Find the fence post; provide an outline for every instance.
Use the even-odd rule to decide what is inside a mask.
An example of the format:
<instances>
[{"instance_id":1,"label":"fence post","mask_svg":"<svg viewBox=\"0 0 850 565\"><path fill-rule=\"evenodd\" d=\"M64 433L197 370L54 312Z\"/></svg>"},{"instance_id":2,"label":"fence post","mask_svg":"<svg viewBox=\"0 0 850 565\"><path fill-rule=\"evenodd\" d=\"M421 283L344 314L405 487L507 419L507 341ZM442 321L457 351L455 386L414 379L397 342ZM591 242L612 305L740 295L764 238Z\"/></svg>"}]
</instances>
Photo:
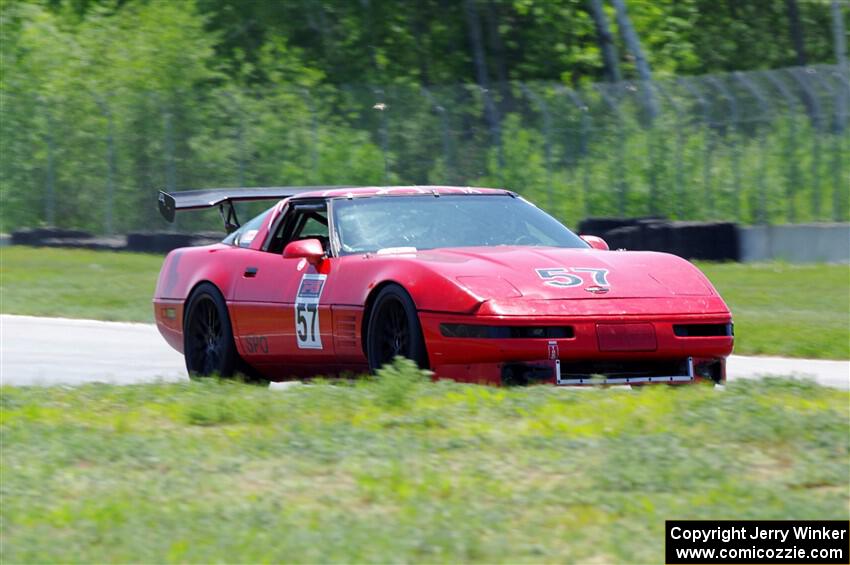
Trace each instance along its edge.
<instances>
[{"instance_id":1,"label":"fence post","mask_svg":"<svg viewBox=\"0 0 850 565\"><path fill-rule=\"evenodd\" d=\"M245 187L245 158L244 135L245 126L244 123L244 113L240 107L234 95L229 90L225 90L224 95L230 102L237 116L236 136L236 140L238 148L238 183L240 187Z\"/></svg>"},{"instance_id":2,"label":"fence post","mask_svg":"<svg viewBox=\"0 0 850 565\"><path fill-rule=\"evenodd\" d=\"M52 117L52 113L47 100L39 95L38 100L43 108L46 122L46 131L44 135L44 140L47 146L47 165L44 201L45 209L45 218L48 226L53 226L55 222L55 183L54 154L55 148L53 134L53 129L54 123Z\"/></svg>"},{"instance_id":3,"label":"fence post","mask_svg":"<svg viewBox=\"0 0 850 565\"><path fill-rule=\"evenodd\" d=\"M166 185L169 192L176 191L176 176L174 158L174 148L172 132L171 117L170 111L166 109L163 115L164 125L164 153L166 164L165 170L166 176Z\"/></svg>"},{"instance_id":4,"label":"fence post","mask_svg":"<svg viewBox=\"0 0 850 565\"><path fill-rule=\"evenodd\" d=\"M843 11L842 6L839 0L831 0L831 9L833 33L834 38L833 43L837 66L838 68L837 73L839 81L850 89L850 82L848 82L848 69L846 45L846 32L844 26ZM848 92L842 89L835 104L836 117L844 117L838 123L836 127L836 132L842 132L846 124Z\"/></svg>"},{"instance_id":5,"label":"fence post","mask_svg":"<svg viewBox=\"0 0 850 565\"><path fill-rule=\"evenodd\" d=\"M761 127L758 132L759 156L759 162L757 180L758 193L757 200L757 207L755 218L757 224L767 224L766 205L766 140L765 127ZM732 74L754 97L758 102L763 120L771 107L765 96L752 80L739 71Z\"/></svg>"},{"instance_id":6,"label":"fence post","mask_svg":"<svg viewBox=\"0 0 850 565\"><path fill-rule=\"evenodd\" d=\"M378 101L371 107L380 113L379 126L379 137L381 145L384 164L384 186L388 185L389 181L390 170L388 152L388 136L386 118L386 111L389 106L384 102L385 96L383 89L375 89L373 92Z\"/></svg>"},{"instance_id":7,"label":"fence post","mask_svg":"<svg viewBox=\"0 0 850 565\"><path fill-rule=\"evenodd\" d=\"M589 109L577 92L571 89L567 89L561 85L557 85L556 90L567 95L579 111L580 119L579 142L579 153L581 158L582 178L582 191L584 203L584 215L589 218L592 213L592 209L590 195L590 174L588 160L588 138L590 129L589 120Z\"/></svg>"},{"instance_id":8,"label":"fence post","mask_svg":"<svg viewBox=\"0 0 850 565\"><path fill-rule=\"evenodd\" d=\"M166 192L172 193L176 191L176 175L174 159L174 149L170 109L167 102L163 107L163 132L164 138L163 153L165 165ZM177 231L177 215L171 226L173 231Z\"/></svg>"},{"instance_id":9,"label":"fence post","mask_svg":"<svg viewBox=\"0 0 850 565\"><path fill-rule=\"evenodd\" d=\"M615 101L601 84L596 84L595 87L599 92L603 99L613 111L616 120L617 128L618 149L619 155L613 162L616 166L614 170L614 174L617 178L618 196L618 213L621 217L625 216L626 210L628 187L625 178L624 168L625 154L625 139L622 114L617 101Z\"/></svg>"},{"instance_id":10,"label":"fence post","mask_svg":"<svg viewBox=\"0 0 850 565\"><path fill-rule=\"evenodd\" d=\"M789 105L789 131L788 140L785 146L785 160L788 167L788 176L786 186L786 200L787 198L786 220L793 223L795 216L796 206L794 202L794 198L796 193L796 187L799 183L799 171L797 161L795 157L796 151L797 138L796 117L793 112L796 99L783 81L776 77L776 73L766 72L764 76L769 80L786 100Z\"/></svg>"},{"instance_id":11,"label":"fence post","mask_svg":"<svg viewBox=\"0 0 850 565\"><path fill-rule=\"evenodd\" d=\"M107 132L106 136L107 152L106 204L105 211L105 234L112 235L114 231L113 220L114 192L114 179L116 175L116 170L114 140L114 131L113 118L108 105L104 99L99 94L95 93L93 95L97 104L107 121Z\"/></svg>"},{"instance_id":12,"label":"fence post","mask_svg":"<svg viewBox=\"0 0 850 565\"><path fill-rule=\"evenodd\" d=\"M811 122L813 126L812 145L813 152L811 168L812 196L812 209L813 215L816 220L820 218L821 210L820 165L821 158L820 135L823 129L822 125L822 114L818 97L807 80L799 74L804 70L802 69L793 69L788 71L801 87L806 94L807 99L810 100L810 110ZM813 69L807 69L807 74L817 74Z\"/></svg>"},{"instance_id":13,"label":"fence post","mask_svg":"<svg viewBox=\"0 0 850 565\"><path fill-rule=\"evenodd\" d=\"M834 221L838 222L847 220L844 214L845 203L844 198L847 193L847 182L843 179L844 175L842 152L842 147L845 136L843 134L846 128L847 115L847 105L843 102L836 104L836 123L833 133L833 188L832 201L833 212L832 216ZM835 75L838 82L839 101L845 101L850 94L850 82L845 68L838 71Z\"/></svg>"},{"instance_id":14,"label":"fence post","mask_svg":"<svg viewBox=\"0 0 850 565\"><path fill-rule=\"evenodd\" d=\"M501 118L491 97L489 88L479 87L483 99L485 110L485 115L489 125L492 142L496 147L497 151L497 159L499 170L498 174L500 181L500 186L505 186L504 175L505 163L501 135Z\"/></svg>"},{"instance_id":15,"label":"fence post","mask_svg":"<svg viewBox=\"0 0 850 565\"><path fill-rule=\"evenodd\" d=\"M649 188L647 207L647 211L650 216L658 215L658 177L657 168L659 164L658 151L657 119L661 114L662 110L656 100L654 92L654 81L641 80L637 83L628 83L624 85L625 89L637 93L635 96L639 98L646 115L644 119L639 118L639 121L644 128L646 139L647 159L648 163L647 172L647 180Z\"/></svg>"},{"instance_id":16,"label":"fence post","mask_svg":"<svg viewBox=\"0 0 850 565\"><path fill-rule=\"evenodd\" d=\"M651 100L652 104L653 113L650 118L649 123L645 124L646 132L647 157L649 161L649 166L647 173L649 184L649 202L647 202L647 210L650 216L654 216L658 214L658 168L659 163L658 154L658 119L661 115L662 110L656 101L652 90L655 90L654 86L654 82L645 81L641 81L641 87L649 93L643 95L644 101Z\"/></svg>"},{"instance_id":17,"label":"fence post","mask_svg":"<svg viewBox=\"0 0 850 565\"><path fill-rule=\"evenodd\" d=\"M319 148L318 125L315 106L312 98L308 90L301 88L302 98L307 105L310 116L311 138L312 145L311 152L311 159L312 177L315 183L319 184Z\"/></svg>"},{"instance_id":18,"label":"fence post","mask_svg":"<svg viewBox=\"0 0 850 565\"><path fill-rule=\"evenodd\" d=\"M538 106L543 117L544 141L544 156L546 168L546 173L548 197L548 208L551 213L554 213L554 201L552 177L552 166L551 145L552 123L551 116L547 105L543 99L529 89L524 83L520 83L520 89L532 102Z\"/></svg>"},{"instance_id":19,"label":"fence post","mask_svg":"<svg viewBox=\"0 0 850 565\"><path fill-rule=\"evenodd\" d=\"M740 200L741 196L740 163L740 157L737 150L737 139L739 132L739 118L736 99L716 76L710 76L707 80L715 87L722 97L726 99L729 106L732 128L735 136L732 143L732 160L733 174L734 206L736 219L740 221L741 217L741 211ZM729 147L728 141L726 146Z\"/></svg>"},{"instance_id":20,"label":"fence post","mask_svg":"<svg viewBox=\"0 0 850 565\"><path fill-rule=\"evenodd\" d=\"M663 88L659 82L654 82L653 84L658 93L673 110L675 115L676 135L676 143L674 149L675 172L674 177L674 195L675 203L673 208L677 218L681 219L684 215L682 204L684 200L683 164L684 139L681 107L669 93Z\"/></svg>"},{"instance_id":21,"label":"fence post","mask_svg":"<svg viewBox=\"0 0 850 565\"><path fill-rule=\"evenodd\" d=\"M654 119L647 127L646 133L647 137L648 162L648 175L649 187L648 210L649 216L655 216L658 212L658 180L657 167L659 164L657 156L658 155L657 146L658 141L657 134L657 119ZM656 104L656 112L660 113L660 109Z\"/></svg>"},{"instance_id":22,"label":"fence post","mask_svg":"<svg viewBox=\"0 0 850 565\"><path fill-rule=\"evenodd\" d=\"M711 126L710 105L697 88L692 85L689 79L680 78L678 82L686 88L697 101L702 110L703 131L707 138L703 145L704 149L703 154L703 188L706 205L706 209L710 217L714 218L714 202L711 175L711 170L714 141L714 135Z\"/></svg>"},{"instance_id":23,"label":"fence post","mask_svg":"<svg viewBox=\"0 0 850 565\"><path fill-rule=\"evenodd\" d=\"M447 113L445 108L440 104L436 100L428 88L422 85L421 89L424 95L435 111L439 114L442 128L442 147L447 174L448 178L443 181L448 184L452 184L455 178L451 147L450 133Z\"/></svg>"}]
</instances>

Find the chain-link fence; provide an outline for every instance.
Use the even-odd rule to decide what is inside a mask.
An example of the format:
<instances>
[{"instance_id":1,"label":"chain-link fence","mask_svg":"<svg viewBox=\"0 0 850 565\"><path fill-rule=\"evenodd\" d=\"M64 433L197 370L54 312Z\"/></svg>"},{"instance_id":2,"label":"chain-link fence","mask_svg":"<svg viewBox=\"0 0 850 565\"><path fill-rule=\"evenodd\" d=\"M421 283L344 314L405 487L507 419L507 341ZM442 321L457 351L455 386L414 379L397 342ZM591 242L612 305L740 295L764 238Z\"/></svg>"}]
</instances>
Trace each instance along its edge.
<instances>
[{"instance_id":1,"label":"chain-link fence","mask_svg":"<svg viewBox=\"0 0 850 565\"><path fill-rule=\"evenodd\" d=\"M3 89L0 170L3 230L44 224L111 232L165 227L155 210L155 191L203 187L320 184L435 184L500 186L519 191L570 225L590 215L658 215L681 219L726 219L749 223L847 221L850 186L849 70L832 65L639 82L603 83L575 89L549 83L504 83L485 91L474 85L429 87L401 86L378 88L355 86L261 90L206 89L192 92L92 92L67 88L61 97ZM202 221L181 218L180 228L197 229Z\"/></svg>"}]
</instances>

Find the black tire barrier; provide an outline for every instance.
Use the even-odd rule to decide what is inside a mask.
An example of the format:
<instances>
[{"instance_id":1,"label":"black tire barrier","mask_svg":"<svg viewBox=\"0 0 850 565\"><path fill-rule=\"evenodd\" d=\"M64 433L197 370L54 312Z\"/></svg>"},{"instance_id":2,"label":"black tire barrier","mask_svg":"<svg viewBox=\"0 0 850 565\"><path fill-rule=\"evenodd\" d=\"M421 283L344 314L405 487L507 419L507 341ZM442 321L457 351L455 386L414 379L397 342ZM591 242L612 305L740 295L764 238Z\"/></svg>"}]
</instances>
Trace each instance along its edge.
<instances>
[{"instance_id":1,"label":"black tire barrier","mask_svg":"<svg viewBox=\"0 0 850 565\"><path fill-rule=\"evenodd\" d=\"M126 242L124 237L110 237L98 238L92 237L90 238L50 238L44 239L37 245L42 247L67 248L106 251L121 251L125 249Z\"/></svg>"},{"instance_id":2,"label":"black tire barrier","mask_svg":"<svg viewBox=\"0 0 850 565\"><path fill-rule=\"evenodd\" d=\"M676 235L683 251L682 257L715 261L740 261L740 250L738 225L732 222L678 222L674 224Z\"/></svg>"},{"instance_id":3,"label":"black tire barrier","mask_svg":"<svg viewBox=\"0 0 850 565\"><path fill-rule=\"evenodd\" d=\"M731 222L673 222L655 219L639 219L629 221L598 235L605 239L611 249L644 250L665 252L674 254L684 258L717 261L740 261L738 225ZM613 219L604 219L614 225ZM591 224L592 227L604 224Z\"/></svg>"},{"instance_id":4,"label":"black tire barrier","mask_svg":"<svg viewBox=\"0 0 850 565\"><path fill-rule=\"evenodd\" d=\"M611 250L629 249L633 250L638 249L644 249L641 230L636 226L626 226L616 228L598 235L605 240Z\"/></svg>"},{"instance_id":5,"label":"black tire barrier","mask_svg":"<svg viewBox=\"0 0 850 565\"><path fill-rule=\"evenodd\" d=\"M225 235L221 232L208 231L204 232L198 232L193 235L193 246L209 245L221 242Z\"/></svg>"},{"instance_id":6,"label":"black tire barrier","mask_svg":"<svg viewBox=\"0 0 850 565\"><path fill-rule=\"evenodd\" d=\"M60 240L67 239L84 240L93 238L95 236L87 231L58 228L29 228L13 231L11 235L11 244L13 245L46 246L45 241L50 240Z\"/></svg>"},{"instance_id":7,"label":"black tire barrier","mask_svg":"<svg viewBox=\"0 0 850 565\"><path fill-rule=\"evenodd\" d=\"M139 233L131 233L126 236L96 237L91 233L79 230L70 230L54 228L35 228L14 231L9 239L11 245L23 245L37 247L50 247L116 251L127 251L147 253L164 254L176 248L213 244L221 241L222 237L219 233L205 232L194 234L182 234L167 232Z\"/></svg>"},{"instance_id":8,"label":"black tire barrier","mask_svg":"<svg viewBox=\"0 0 850 565\"><path fill-rule=\"evenodd\" d=\"M661 217L647 216L649 217L622 218L600 217L595 217L587 218L581 221L578 227L578 233L582 235L595 235L601 237L606 233L618 228L634 226L644 222L653 222L666 221L666 219Z\"/></svg>"},{"instance_id":9,"label":"black tire barrier","mask_svg":"<svg viewBox=\"0 0 850 565\"><path fill-rule=\"evenodd\" d=\"M196 236L193 234L184 234L165 232L155 232L151 233L128 233L125 250L136 252L164 254L178 248L196 245Z\"/></svg>"}]
</instances>

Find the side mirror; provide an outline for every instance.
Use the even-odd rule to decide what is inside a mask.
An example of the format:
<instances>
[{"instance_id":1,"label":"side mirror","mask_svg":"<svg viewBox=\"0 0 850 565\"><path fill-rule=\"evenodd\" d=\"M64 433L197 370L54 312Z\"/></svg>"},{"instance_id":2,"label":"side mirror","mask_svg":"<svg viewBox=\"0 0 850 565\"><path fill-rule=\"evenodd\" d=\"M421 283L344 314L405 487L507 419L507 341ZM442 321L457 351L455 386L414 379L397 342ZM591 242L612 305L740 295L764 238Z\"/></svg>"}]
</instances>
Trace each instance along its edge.
<instances>
[{"instance_id":1,"label":"side mirror","mask_svg":"<svg viewBox=\"0 0 850 565\"><path fill-rule=\"evenodd\" d=\"M579 237L591 246L592 248L600 250L609 250L609 246L601 237L590 235L580 235Z\"/></svg>"},{"instance_id":2,"label":"side mirror","mask_svg":"<svg viewBox=\"0 0 850 565\"><path fill-rule=\"evenodd\" d=\"M304 258L309 263L314 266L318 266L325 258L325 252L321 242L317 239L306 239L293 241L286 245L283 252L283 258Z\"/></svg>"}]
</instances>

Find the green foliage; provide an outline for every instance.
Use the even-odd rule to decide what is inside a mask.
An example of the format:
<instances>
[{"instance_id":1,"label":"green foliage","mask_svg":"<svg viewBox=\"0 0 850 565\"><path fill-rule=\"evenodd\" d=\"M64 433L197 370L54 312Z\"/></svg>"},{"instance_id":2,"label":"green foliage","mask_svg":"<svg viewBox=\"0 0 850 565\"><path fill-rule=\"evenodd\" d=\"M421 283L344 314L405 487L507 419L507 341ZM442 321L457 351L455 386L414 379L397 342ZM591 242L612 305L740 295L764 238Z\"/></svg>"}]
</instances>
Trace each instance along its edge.
<instances>
[{"instance_id":1,"label":"green foliage","mask_svg":"<svg viewBox=\"0 0 850 565\"><path fill-rule=\"evenodd\" d=\"M431 372L419 369L415 362L402 357L396 357L391 364L386 365L377 371L379 405L388 408L402 408L406 406L409 398L417 386L428 381Z\"/></svg>"},{"instance_id":2,"label":"green foliage","mask_svg":"<svg viewBox=\"0 0 850 565\"><path fill-rule=\"evenodd\" d=\"M506 116L502 124L502 136L500 145L489 150L487 157L487 167L489 175L474 181L474 185L512 188L540 205L551 204L554 200L552 192L554 188L548 173L544 153L544 138L540 131L522 127L522 117L513 113Z\"/></svg>"},{"instance_id":3,"label":"green foliage","mask_svg":"<svg viewBox=\"0 0 850 565\"><path fill-rule=\"evenodd\" d=\"M383 379L366 379L353 385L314 384L277 391L218 381L133 386L31 387L0 389L0 440L2 444L0 507L5 562L456 562L660 562L663 558L663 521L673 516L690 519L787 519L847 519L850 448L847 432L849 393L794 380L739 381L720 391L707 387L652 387L639 391L557 389L548 386L506 389L419 380L412 371L395 366L414 380L403 406L387 407Z\"/></svg>"},{"instance_id":4,"label":"green foliage","mask_svg":"<svg viewBox=\"0 0 850 565\"><path fill-rule=\"evenodd\" d=\"M186 404L183 410L185 422L190 425L197 426L215 426L241 424L262 424L268 422L271 412L272 399L260 400L253 398L246 398L240 394L242 385L229 381L206 378L198 380L198 386L210 387L218 391L221 387L232 390L235 394L216 395L212 398L203 397L199 398L194 398Z\"/></svg>"},{"instance_id":5,"label":"green foliage","mask_svg":"<svg viewBox=\"0 0 850 565\"><path fill-rule=\"evenodd\" d=\"M211 66L216 35L206 32L192 2L153 1L132 3L119 9L96 4L85 18L74 18L65 13L56 14L34 3L11 4L4 11L4 18L19 22L19 27L3 26L2 135L10 135L0 169L4 230L31 221L38 208L38 192L48 201L48 187L52 179L55 204L55 224L101 229L108 199L106 178L109 173L109 143L115 153L113 191L118 210L136 209L141 212L132 218L117 214L115 228L126 229L148 225L155 213L150 203L151 187L164 184L151 166L165 150L173 153L176 161L184 151L176 136L166 137L159 128L174 130L191 117L192 109L180 106L187 91L220 77ZM38 180L43 188L34 192L28 183Z\"/></svg>"},{"instance_id":6,"label":"green foliage","mask_svg":"<svg viewBox=\"0 0 850 565\"><path fill-rule=\"evenodd\" d=\"M264 80L261 54L267 43L281 37L301 50L305 65L322 70L335 84L447 84L472 81L473 73L469 26L463 2L371 0L367 3L312 2L307 6L297 3L242 2L238 0L201 0L198 8L209 20L209 28L223 34L218 49L229 66L249 61L255 66L255 80ZM651 2L629 2L628 9L655 74L698 74L796 65L785 0L756 0L744 3L734 0L658 0ZM475 3L486 56L485 64L491 80L558 81L575 85L603 80L603 69L595 28L584 0L480 0ZM834 61L829 2L798 2L809 64ZM633 57L626 51L615 23L613 6L606 5L611 32L627 78L634 78Z\"/></svg>"},{"instance_id":7,"label":"green foliage","mask_svg":"<svg viewBox=\"0 0 850 565\"><path fill-rule=\"evenodd\" d=\"M634 216L659 215L675 219L724 219L748 224L821 221L832 217L850 219L850 208L847 172L842 172L840 163L850 160L849 134L825 135L803 116L790 114L768 125L755 123L727 124L722 128L702 127L697 124L680 125L669 116L662 116L649 127L642 127L632 113L620 124L608 124L587 137L584 149L562 132L547 135L546 130L517 113L509 113L502 122L501 143L487 152L486 174L471 181L476 186L502 186L518 191L570 226L589 216Z\"/></svg>"},{"instance_id":8,"label":"green foliage","mask_svg":"<svg viewBox=\"0 0 850 565\"><path fill-rule=\"evenodd\" d=\"M152 204L156 190L228 185L440 183L500 185L524 192L565 221L574 222L584 214L665 214L681 218L736 217L745 222L844 219L850 215L847 190L848 130L831 126L836 108L814 78L809 88L820 98L821 123L813 123L800 104L786 101L768 81L759 85L772 108L768 115L746 103L746 91L731 77L725 83L741 101L737 121L729 117L724 95L708 79L697 85L713 108L704 109L692 99L677 98L681 116L663 98L664 115L649 123L633 84L577 90L586 106L578 107L558 83L588 87L603 76L596 33L584 0L476 2L491 86L486 92L472 84L467 18L462 2L375 0L365 3L236 2L232 0L150 1L83 0L46 2L3 1L0 22L0 228L5 231L43 223L101 231L166 229ZM783 66L796 60L786 33L786 2L765 0L746 4L689 0L636 3L629 8L657 76ZM807 54L811 63L830 62L829 8L825 3L800 2ZM205 219L191 215L180 218L180 229L208 229ZM618 44L626 78L634 76L627 52ZM779 74L793 94L802 92L792 77Z\"/></svg>"}]
</instances>

